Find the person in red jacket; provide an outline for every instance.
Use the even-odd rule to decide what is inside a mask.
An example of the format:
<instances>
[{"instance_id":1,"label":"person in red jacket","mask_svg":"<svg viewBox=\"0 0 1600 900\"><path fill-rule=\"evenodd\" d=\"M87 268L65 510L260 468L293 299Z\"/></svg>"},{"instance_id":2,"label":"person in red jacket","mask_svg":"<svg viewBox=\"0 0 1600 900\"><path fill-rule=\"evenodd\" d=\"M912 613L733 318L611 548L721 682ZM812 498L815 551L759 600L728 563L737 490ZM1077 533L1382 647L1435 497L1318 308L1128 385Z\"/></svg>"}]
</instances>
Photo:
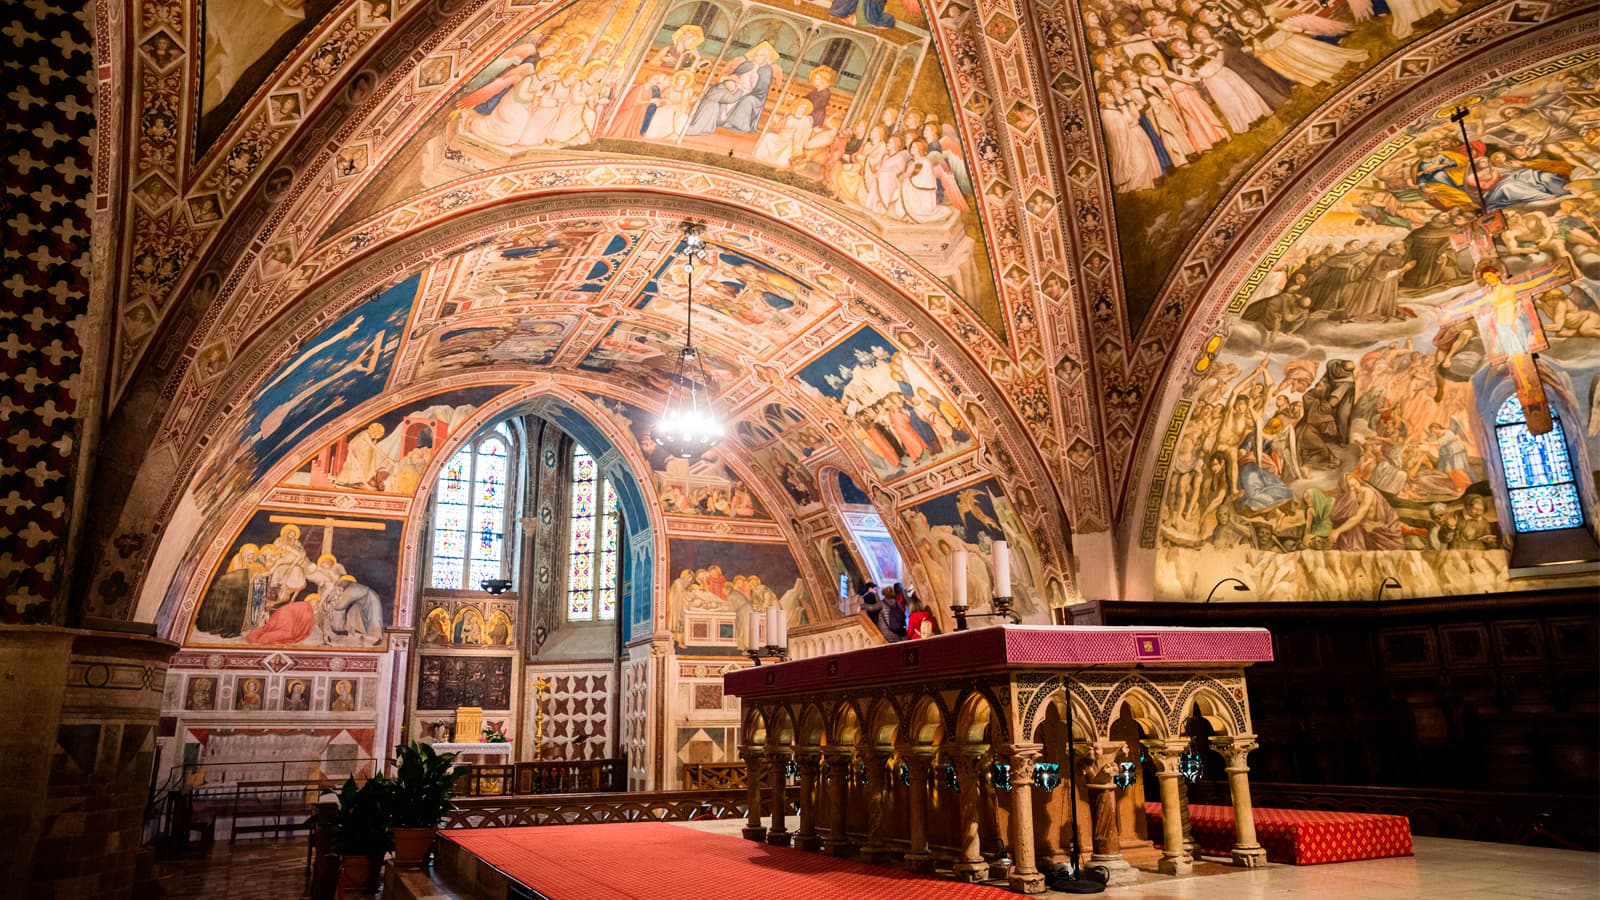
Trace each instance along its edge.
<instances>
[{"instance_id":1,"label":"person in red jacket","mask_svg":"<svg viewBox=\"0 0 1600 900\"><path fill-rule=\"evenodd\" d=\"M908 638L915 639L930 637L939 633L939 628L937 618L922 600L913 593L909 601L909 613L907 626Z\"/></svg>"}]
</instances>

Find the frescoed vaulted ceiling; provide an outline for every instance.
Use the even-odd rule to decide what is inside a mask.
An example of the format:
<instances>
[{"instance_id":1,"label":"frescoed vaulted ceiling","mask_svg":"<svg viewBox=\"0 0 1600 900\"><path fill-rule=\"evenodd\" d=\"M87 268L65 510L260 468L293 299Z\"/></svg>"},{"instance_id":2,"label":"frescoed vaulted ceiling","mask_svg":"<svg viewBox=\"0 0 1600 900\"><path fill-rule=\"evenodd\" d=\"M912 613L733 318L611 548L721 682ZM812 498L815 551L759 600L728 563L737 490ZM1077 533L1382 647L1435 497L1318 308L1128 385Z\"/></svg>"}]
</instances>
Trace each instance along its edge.
<instances>
[{"instance_id":1,"label":"frescoed vaulted ceiling","mask_svg":"<svg viewBox=\"0 0 1600 900\"><path fill-rule=\"evenodd\" d=\"M937 0L143 0L98 22L96 120L95 236L115 273L93 289L109 323L89 372L105 408L86 543L99 549L81 587L95 614L128 615L165 595L175 568L333 441L394 410L386 395L420 402L447 389L559 384L625 421L658 409L683 323L685 283L674 263L682 220L704 221L712 256L695 278L696 333L735 429L712 476L750 484L753 504L794 539L817 534L823 472L842 471L874 501L903 552L927 536L953 486L983 487L995 513L1036 545L1039 593L1058 605L1073 597L1182 592L1157 573L1161 534L1201 528L1161 518L1187 410L1221 371L1247 373L1266 354L1274 380L1326 328L1338 350L1432 337L1431 303L1398 301L1394 323L1318 322L1258 349L1262 301L1287 264L1355 231L1350 189L1374 178L1399 204L1359 225L1361 238L1395 242L1432 198L1412 198L1405 170L1379 150L1447 105L1481 93L1474 128L1502 127L1511 72L1532 71L1597 40L1593 0L1282 3L1125 0L960 3ZM1593 69L1563 66L1570 117L1534 156L1557 159L1567 194L1529 202L1571 246L1588 227L1558 219L1560 201L1590 202ZM888 382L949 427L898 436L873 403ZM1482 138L1523 161L1505 134Z\"/></svg>"}]
</instances>

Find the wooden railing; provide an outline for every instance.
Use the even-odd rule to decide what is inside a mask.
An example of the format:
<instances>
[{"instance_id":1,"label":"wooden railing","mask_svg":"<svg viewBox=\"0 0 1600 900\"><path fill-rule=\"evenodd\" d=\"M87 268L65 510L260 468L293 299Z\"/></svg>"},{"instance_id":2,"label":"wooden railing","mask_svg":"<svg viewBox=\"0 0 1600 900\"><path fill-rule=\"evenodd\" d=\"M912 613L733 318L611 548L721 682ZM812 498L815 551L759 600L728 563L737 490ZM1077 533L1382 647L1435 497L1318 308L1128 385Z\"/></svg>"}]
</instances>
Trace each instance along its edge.
<instances>
[{"instance_id":1,"label":"wooden railing","mask_svg":"<svg viewBox=\"0 0 1600 900\"><path fill-rule=\"evenodd\" d=\"M471 765L467 776L457 783L457 794L470 797L618 792L625 788L626 766L624 757L594 760L527 762L503 765Z\"/></svg>"},{"instance_id":2,"label":"wooden railing","mask_svg":"<svg viewBox=\"0 0 1600 900\"><path fill-rule=\"evenodd\" d=\"M709 763L687 764L683 765L683 789L688 790L720 790L745 789L747 785L747 768L744 762L730 762L728 763Z\"/></svg>"},{"instance_id":3,"label":"wooden railing","mask_svg":"<svg viewBox=\"0 0 1600 900\"><path fill-rule=\"evenodd\" d=\"M621 823L641 821L675 822L714 819L744 818L748 813L747 792L743 789L718 791L677 791L638 793L605 793L552 796L515 796L488 798L464 798L456 801L456 808L446 813L440 828L468 828ZM790 814L798 814L799 791L791 787L784 793Z\"/></svg>"}]
</instances>

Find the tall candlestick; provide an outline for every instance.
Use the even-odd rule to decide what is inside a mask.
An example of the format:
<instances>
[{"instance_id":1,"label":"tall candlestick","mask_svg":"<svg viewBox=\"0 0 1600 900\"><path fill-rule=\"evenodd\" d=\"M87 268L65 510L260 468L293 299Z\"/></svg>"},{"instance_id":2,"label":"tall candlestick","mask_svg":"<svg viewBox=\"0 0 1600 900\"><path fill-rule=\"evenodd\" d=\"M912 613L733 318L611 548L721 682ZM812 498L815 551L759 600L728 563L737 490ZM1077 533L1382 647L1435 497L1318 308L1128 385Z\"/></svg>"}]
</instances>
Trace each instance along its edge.
<instances>
[{"instance_id":1,"label":"tall candlestick","mask_svg":"<svg viewBox=\"0 0 1600 900\"><path fill-rule=\"evenodd\" d=\"M993 542L994 592L996 596L1007 597L1011 596L1011 584L1009 551L1006 541L1001 540Z\"/></svg>"},{"instance_id":2,"label":"tall candlestick","mask_svg":"<svg viewBox=\"0 0 1600 900\"><path fill-rule=\"evenodd\" d=\"M968 605L967 592L968 583L967 578L967 571L968 555L966 549L962 547L956 549L951 558L952 572L952 583L951 606L964 607Z\"/></svg>"}]
</instances>

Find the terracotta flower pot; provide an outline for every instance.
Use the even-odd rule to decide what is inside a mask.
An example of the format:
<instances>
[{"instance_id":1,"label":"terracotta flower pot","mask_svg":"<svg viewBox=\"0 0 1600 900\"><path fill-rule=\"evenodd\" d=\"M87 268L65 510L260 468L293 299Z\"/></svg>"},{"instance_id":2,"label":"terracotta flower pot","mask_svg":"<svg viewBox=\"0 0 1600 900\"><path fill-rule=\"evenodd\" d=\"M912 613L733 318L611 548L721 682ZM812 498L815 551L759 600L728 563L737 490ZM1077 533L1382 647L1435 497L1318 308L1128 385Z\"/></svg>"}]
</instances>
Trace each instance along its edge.
<instances>
[{"instance_id":1,"label":"terracotta flower pot","mask_svg":"<svg viewBox=\"0 0 1600 900\"><path fill-rule=\"evenodd\" d=\"M436 833L434 828L407 828L397 827L393 829L394 841L394 864L398 866L422 866L426 861L432 848Z\"/></svg>"},{"instance_id":2,"label":"terracotta flower pot","mask_svg":"<svg viewBox=\"0 0 1600 900\"><path fill-rule=\"evenodd\" d=\"M352 855L341 858L340 878L342 886L347 893L360 893L367 892L373 875L374 861L373 857L364 855Z\"/></svg>"}]
</instances>

